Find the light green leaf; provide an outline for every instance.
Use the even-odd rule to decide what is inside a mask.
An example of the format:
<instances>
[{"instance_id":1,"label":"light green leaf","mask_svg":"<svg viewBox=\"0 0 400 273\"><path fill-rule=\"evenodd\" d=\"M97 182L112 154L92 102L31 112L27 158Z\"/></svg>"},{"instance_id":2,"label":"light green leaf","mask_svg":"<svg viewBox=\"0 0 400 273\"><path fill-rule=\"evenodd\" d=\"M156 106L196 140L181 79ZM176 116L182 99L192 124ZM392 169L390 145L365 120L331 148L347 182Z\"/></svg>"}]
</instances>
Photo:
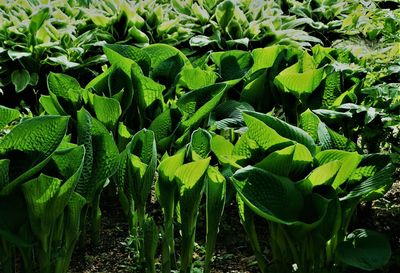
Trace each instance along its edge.
<instances>
[{"instance_id":1,"label":"light green leaf","mask_svg":"<svg viewBox=\"0 0 400 273\"><path fill-rule=\"evenodd\" d=\"M16 93L18 93L24 90L28 85L30 81L30 75L28 71L24 69L22 70L14 70L11 75L11 80L14 85Z\"/></svg>"},{"instance_id":2,"label":"light green leaf","mask_svg":"<svg viewBox=\"0 0 400 273\"><path fill-rule=\"evenodd\" d=\"M320 165L326 164L326 163L339 160L342 164L331 186L335 189L345 182L346 182L361 161L362 160L362 156L355 152L349 152L337 150L326 150L318 153L315 157L319 164Z\"/></svg>"},{"instance_id":3,"label":"light green leaf","mask_svg":"<svg viewBox=\"0 0 400 273\"><path fill-rule=\"evenodd\" d=\"M113 130L115 128L122 113L121 107L119 102L115 99L102 96L94 95L94 109L97 119L103 123L109 130Z\"/></svg>"}]
</instances>

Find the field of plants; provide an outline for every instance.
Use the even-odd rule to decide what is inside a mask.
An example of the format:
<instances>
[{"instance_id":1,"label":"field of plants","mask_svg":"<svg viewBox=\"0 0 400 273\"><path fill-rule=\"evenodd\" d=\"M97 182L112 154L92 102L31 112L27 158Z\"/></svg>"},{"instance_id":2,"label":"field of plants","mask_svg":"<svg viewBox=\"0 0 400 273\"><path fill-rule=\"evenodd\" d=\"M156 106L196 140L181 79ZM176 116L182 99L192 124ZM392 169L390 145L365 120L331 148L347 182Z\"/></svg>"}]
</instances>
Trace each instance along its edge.
<instances>
[{"instance_id":1,"label":"field of plants","mask_svg":"<svg viewBox=\"0 0 400 273\"><path fill-rule=\"evenodd\" d=\"M323 273L400 272L400 0L110 0L0 0L0 273L162 272Z\"/></svg>"}]
</instances>

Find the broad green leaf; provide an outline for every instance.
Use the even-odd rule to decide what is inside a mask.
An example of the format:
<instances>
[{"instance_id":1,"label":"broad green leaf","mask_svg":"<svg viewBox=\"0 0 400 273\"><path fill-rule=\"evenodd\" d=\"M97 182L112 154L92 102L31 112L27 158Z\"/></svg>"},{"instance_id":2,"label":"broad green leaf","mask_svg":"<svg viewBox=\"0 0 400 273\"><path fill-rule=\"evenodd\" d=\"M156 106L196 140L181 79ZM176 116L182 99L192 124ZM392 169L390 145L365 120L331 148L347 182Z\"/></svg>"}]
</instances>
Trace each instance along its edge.
<instances>
[{"instance_id":1,"label":"broad green leaf","mask_svg":"<svg viewBox=\"0 0 400 273\"><path fill-rule=\"evenodd\" d=\"M204 178L210 162L210 158L200 160L182 165L176 170L175 177L176 181L180 186L179 210L181 221L182 240L181 263L182 272L190 272L192 257L192 255L194 248L196 225L199 208L205 182Z\"/></svg>"},{"instance_id":2,"label":"broad green leaf","mask_svg":"<svg viewBox=\"0 0 400 273\"><path fill-rule=\"evenodd\" d=\"M301 71L301 63L297 63L293 65L280 72L276 78L274 79L274 83L279 87L286 92L289 92L293 94L298 98L301 99L305 96L310 95L320 84L324 77L324 68L312 69L308 69L302 72Z\"/></svg>"},{"instance_id":3,"label":"broad green leaf","mask_svg":"<svg viewBox=\"0 0 400 273\"><path fill-rule=\"evenodd\" d=\"M10 108L0 105L0 130L2 129L12 122L20 117L20 114L18 110Z\"/></svg>"},{"instance_id":4,"label":"broad green leaf","mask_svg":"<svg viewBox=\"0 0 400 273\"><path fill-rule=\"evenodd\" d=\"M271 110L274 104L274 99L272 91L269 85L270 85L269 77L270 77L266 71L259 76L253 80L252 80L245 85L240 95L240 100L248 103L258 111L263 112L267 112Z\"/></svg>"},{"instance_id":5,"label":"broad green leaf","mask_svg":"<svg viewBox=\"0 0 400 273\"><path fill-rule=\"evenodd\" d=\"M260 168L275 174L286 177L294 177L301 176L306 168L310 166L313 161L313 159L310 153L304 145L298 143L297 144L287 147L281 150L276 151L270 154L265 158L254 166Z\"/></svg>"},{"instance_id":6,"label":"broad green leaf","mask_svg":"<svg viewBox=\"0 0 400 273\"><path fill-rule=\"evenodd\" d=\"M214 135L211 140L210 144L211 148L211 150L215 155L218 159L219 163L223 165L227 164L240 168L240 164L239 166L236 162L236 160L241 159L241 158L242 157L233 155L234 145L229 141L223 137L219 135Z\"/></svg>"},{"instance_id":7,"label":"broad green leaf","mask_svg":"<svg viewBox=\"0 0 400 273\"><path fill-rule=\"evenodd\" d=\"M60 65L66 69L77 67L80 65L79 63L70 61L66 55L59 55L61 56L53 57L48 57L45 62L53 65L56 64L56 65Z\"/></svg>"},{"instance_id":8,"label":"broad green leaf","mask_svg":"<svg viewBox=\"0 0 400 273\"><path fill-rule=\"evenodd\" d=\"M16 187L38 172L43 168L62 141L66 132L69 118L60 116L41 116L25 120L13 128L10 133L0 140L0 158L7 158L11 159L9 173L11 182L5 187L1 191L0 195L7 194L11 192Z\"/></svg>"},{"instance_id":9,"label":"broad green leaf","mask_svg":"<svg viewBox=\"0 0 400 273\"><path fill-rule=\"evenodd\" d=\"M338 261L347 265L369 271L380 269L388 263L391 256L391 250L389 241L384 235L370 230L362 229L358 229L347 235L346 240L338 245L336 253Z\"/></svg>"},{"instance_id":10,"label":"broad green leaf","mask_svg":"<svg viewBox=\"0 0 400 273\"><path fill-rule=\"evenodd\" d=\"M192 160L198 160L207 158L211 150L210 143L211 139L211 135L206 130L199 128L193 132L191 136L190 147L191 154Z\"/></svg>"},{"instance_id":11,"label":"broad green leaf","mask_svg":"<svg viewBox=\"0 0 400 273\"><path fill-rule=\"evenodd\" d=\"M323 185L331 185L333 182L336 176L342 165L341 161L332 161L330 162L320 166L315 169L304 179L298 182L297 185L307 193L311 192L312 188L316 186Z\"/></svg>"},{"instance_id":12,"label":"broad green leaf","mask_svg":"<svg viewBox=\"0 0 400 273\"><path fill-rule=\"evenodd\" d=\"M349 152L337 150L326 150L318 153L315 157L320 166L332 161L340 161L342 164L331 186L335 189L337 188L345 182L346 182L361 161L362 160L362 156L355 152Z\"/></svg>"},{"instance_id":13,"label":"broad green leaf","mask_svg":"<svg viewBox=\"0 0 400 273\"><path fill-rule=\"evenodd\" d=\"M189 92L182 96L177 102L179 109L184 112L184 120L181 124L186 128L197 125L200 121L206 117L217 105L226 91L227 84L215 84L210 86L209 86Z\"/></svg>"},{"instance_id":14,"label":"broad green leaf","mask_svg":"<svg viewBox=\"0 0 400 273\"><path fill-rule=\"evenodd\" d=\"M193 188L198 184L196 183L201 183L201 179L204 175L208 167L210 161L210 157L205 159L192 162L183 165L177 169L175 174L175 178L180 186L181 188L181 194L184 194L185 191Z\"/></svg>"},{"instance_id":15,"label":"broad green leaf","mask_svg":"<svg viewBox=\"0 0 400 273\"><path fill-rule=\"evenodd\" d=\"M164 111L153 120L148 129L154 132L157 144L160 149L166 149L169 145L172 140L172 136L175 129L178 123L181 118L181 114L178 109L171 108Z\"/></svg>"},{"instance_id":16,"label":"broad green leaf","mask_svg":"<svg viewBox=\"0 0 400 273\"><path fill-rule=\"evenodd\" d=\"M31 56L32 54L31 52L17 51L16 51L9 49L7 52L8 55L12 61L14 61L22 58Z\"/></svg>"},{"instance_id":17,"label":"broad green leaf","mask_svg":"<svg viewBox=\"0 0 400 273\"><path fill-rule=\"evenodd\" d=\"M237 50L230 50L232 51L227 51L222 54L219 61L220 75L225 80L230 80L242 78L246 74L253 64L253 60L251 55L249 52Z\"/></svg>"},{"instance_id":18,"label":"broad green leaf","mask_svg":"<svg viewBox=\"0 0 400 273\"><path fill-rule=\"evenodd\" d=\"M84 163L81 176L77 185L77 189L76 191L82 195L86 195L88 185L92 175L93 161L93 156L92 123L92 118L88 111L83 108L77 112L77 144L85 146L85 152Z\"/></svg>"},{"instance_id":19,"label":"broad green leaf","mask_svg":"<svg viewBox=\"0 0 400 273\"><path fill-rule=\"evenodd\" d=\"M254 63L251 69L252 73L253 73L261 69L264 69L269 68L273 66L275 61L280 53L283 49L283 47L279 45L275 45L270 47L260 48L254 49L252 52Z\"/></svg>"},{"instance_id":20,"label":"broad green leaf","mask_svg":"<svg viewBox=\"0 0 400 273\"><path fill-rule=\"evenodd\" d=\"M237 171L232 178L232 182L239 195L250 208L257 214L267 219L275 222L289 225L292 224L298 220L303 209L303 198L300 192L296 190L293 182L285 178L276 176L264 170L251 166L249 166Z\"/></svg>"},{"instance_id":21,"label":"broad green leaf","mask_svg":"<svg viewBox=\"0 0 400 273\"><path fill-rule=\"evenodd\" d=\"M22 190L26 199L29 217L31 224L32 230L34 233L42 242L46 240L46 237L50 236L51 228L59 214L52 209L51 208L58 195L62 181L56 178L41 174L38 178L33 179L22 185ZM46 249L49 247L44 244L44 248Z\"/></svg>"},{"instance_id":22,"label":"broad green leaf","mask_svg":"<svg viewBox=\"0 0 400 273\"><path fill-rule=\"evenodd\" d=\"M281 136L274 130L268 126L262 121L258 118L254 117L247 112L243 112L243 117L248 128L246 132L238 141L235 145L233 153L237 155L242 156L248 159L252 158L256 155L260 153L268 153L274 150L281 149L290 145L294 143L289 139L285 138Z\"/></svg>"},{"instance_id":23,"label":"broad green leaf","mask_svg":"<svg viewBox=\"0 0 400 273\"><path fill-rule=\"evenodd\" d=\"M104 50L106 53L107 49L109 49L114 51L126 58L130 59L134 61L140 66L142 70L145 75L149 75L150 68L151 64L151 59L149 55L142 50L138 48L132 46L119 44L106 44Z\"/></svg>"},{"instance_id":24,"label":"broad green leaf","mask_svg":"<svg viewBox=\"0 0 400 273\"><path fill-rule=\"evenodd\" d=\"M85 161L82 177L79 182L77 188L77 192L83 196L90 204L93 199L103 187L107 179L116 172L118 165L118 160L119 152L112 136L101 122L91 117L89 113L85 109L81 109L78 113L78 124L81 123L78 127L78 144L83 144L86 150Z\"/></svg>"},{"instance_id":25,"label":"broad green leaf","mask_svg":"<svg viewBox=\"0 0 400 273\"><path fill-rule=\"evenodd\" d=\"M308 109L300 115L300 127L305 131L312 137L314 141L318 141L318 127L321 121L320 120L317 115L313 113L310 109Z\"/></svg>"},{"instance_id":26,"label":"broad green leaf","mask_svg":"<svg viewBox=\"0 0 400 273\"><path fill-rule=\"evenodd\" d=\"M355 198L359 198L368 197L369 194L373 194L373 192L382 188L386 188L393 183L393 176L395 172L395 168L393 164L389 164L377 172L376 174L362 182L353 189L345 196L340 200L346 200ZM374 199L376 198L371 198Z\"/></svg>"},{"instance_id":27,"label":"broad green leaf","mask_svg":"<svg viewBox=\"0 0 400 273\"><path fill-rule=\"evenodd\" d=\"M11 80L14 85L16 93L18 93L24 90L28 85L30 81L30 75L28 71L24 69L22 70L14 70L11 75Z\"/></svg>"},{"instance_id":28,"label":"broad green leaf","mask_svg":"<svg viewBox=\"0 0 400 273\"><path fill-rule=\"evenodd\" d=\"M151 71L150 75L152 79L156 79L157 81L158 82L168 86L173 84L177 82L178 75L184 66L184 62L179 54L177 52L177 54L170 57L163 61L156 67Z\"/></svg>"},{"instance_id":29,"label":"broad green leaf","mask_svg":"<svg viewBox=\"0 0 400 273\"><path fill-rule=\"evenodd\" d=\"M165 214L170 216L173 211L175 204L174 197L178 188L174 180L175 175L175 171L181 166L182 166L185 158L185 153L183 150L174 155L166 158L162 160L158 167L159 178L156 185L157 193L157 198L163 208Z\"/></svg>"},{"instance_id":30,"label":"broad green leaf","mask_svg":"<svg viewBox=\"0 0 400 273\"><path fill-rule=\"evenodd\" d=\"M135 134L127 147L128 163L127 170L128 175L126 178L125 184L126 194L134 200L136 206L144 206L152 187L156 170L157 156L156 145L153 131L143 129Z\"/></svg>"},{"instance_id":31,"label":"broad green leaf","mask_svg":"<svg viewBox=\"0 0 400 273\"><path fill-rule=\"evenodd\" d=\"M217 78L217 76L214 72L210 71L202 70L202 69L198 67L194 68L190 68L186 67L181 71L180 75L180 79L179 81L182 86L186 87L190 90L194 90L202 88L206 86L214 84Z\"/></svg>"},{"instance_id":32,"label":"broad green leaf","mask_svg":"<svg viewBox=\"0 0 400 273\"><path fill-rule=\"evenodd\" d=\"M277 151L275 151L270 154L260 162L254 165L256 167L280 176L288 177L290 172L290 168L293 161L293 157L295 149L295 144L285 148Z\"/></svg>"},{"instance_id":33,"label":"broad green leaf","mask_svg":"<svg viewBox=\"0 0 400 273\"><path fill-rule=\"evenodd\" d=\"M40 105L41 105L46 113L50 115L61 115L63 114L59 112L59 109L53 101L51 97L52 96L48 96L42 95L39 100Z\"/></svg>"},{"instance_id":34,"label":"broad green leaf","mask_svg":"<svg viewBox=\"0 0 400 273\"><path fill-rule=\"evenodd\" d=\"M118 160L119 152L117 147L112 136L100 121L92 118L92 132L93 164L92 173L89 185L87 185L87 194L83 196L90 202L96 192L102 189L106 181L106 179L113 175L116 171L118 166Z\"/></svg>"},{"instance_id":35,"label":"broad green leaf","mask_svg":"<svg viewBox=\"0 0 400 273\"><path fill-rule=\"evenodd\" d=\"M342 135L341 135L327 127L324 123L320 122L318 126L318 138L322 147L323 150L332 149L338 149L352 152L357 150L357 145L349 139L348 139Z\"/></svg>"},{"instance_id":36,"label":"broad green leaf","mask_svg":"<svg viewBox=\"0 0 400 273\"><path fill-rule=\"evenodd\" d=\"M131 77L133 82L133 86L135 91L135 95L138 100L140 108L144 110L152 104L157 100L163 103L163 95L162 93L166 87L156 82L150 78L143 75L137 70L132 67L131 73Z\"/></svg>"},{"instance_id":37,"label":"broad green leaf","mask_svg":"<svg viewBox=\"0 0 400 273\"><path fill-rule=\"evenodd\" d=\"M76 107L81 100L81 89L79 82L74 78L70 76L63 74L56 73L50 72L47 79L47 84L49 91L53 93L55 96L60 97L69 101Z\"/></svg>"},{"instance_id":38,"label":"broad green leaf","mask_svg":"<svg viewBox=\"0 0 400 273\"><path fill-rule=\"evenodd\" d=\"M280 136L287 138L302 144L306 146L310 151L313 155L315 153L316 145L311 136L301 129L285 122L275 117L269 115L256 112L244 111L244 114L256 118L267 125L269 127L276 131Z\"/></svg>"},{"instance_id":39,"label":"broad green leaf","mask_svg":"<svg viewBox=\"0 0 400 273\"><path fill-rule=\"evenodd\" d=\"M160 63L173 56L177 54L178 54L183 61L184 61L185 65L191 67L190 61L187 58L182 52L175 48L169 45L163 44L153 44L143 48L142 51L148 54L148 55L151 59L151 67L154 68L159 67Z\"/></svg>"},{"instance_id":40,"label":"broad green leaf","mask_svg":"<svg viewBox=\"0 0 400 273\"><path fill-rule=\"evenodd\" d=\"M97 119L103 123L109 130L113 130L116 126L119 119L122 113L121 107L119 102L115 99L109 98L102 96L94 95L94 109Z\"/></svg>"}]
</instances>

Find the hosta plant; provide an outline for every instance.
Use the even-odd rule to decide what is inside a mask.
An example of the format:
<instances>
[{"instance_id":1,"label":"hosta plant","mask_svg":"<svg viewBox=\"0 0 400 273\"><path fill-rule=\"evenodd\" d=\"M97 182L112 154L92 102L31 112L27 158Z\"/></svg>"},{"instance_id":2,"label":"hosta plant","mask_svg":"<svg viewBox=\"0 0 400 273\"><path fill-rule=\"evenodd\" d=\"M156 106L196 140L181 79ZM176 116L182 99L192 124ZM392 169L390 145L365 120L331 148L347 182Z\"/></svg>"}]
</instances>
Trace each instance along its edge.
<instances>
[{"instance_id":1,"label":"hosta plant","mask_svg":"<svg viewBox=\"0 0 400 273\"><path fill-rule=\"evenodd\" d=\"M0 267L3 272L9 273L16 272L15 262L17 256L22 258L22 272L67 272L72 253L80 233L79 226L81 211L87 200L75 191L82 172L84 161L85 147L68 143L65 139L69 118L58 116L42 116L20 121L10 132L0 139L0 171L1 175L0 186L0 228L1 254Z\"/></svg>"},{"instance_id":2,"label":"hosta plant","mask_svg":"<svg viewBox=\"0 0 400 273\"><path fill-rule=\"evenodd\" d=\"M266 272L267 268L252 221L252 212L267 220L269 239L273 257L271 267L280 272L291 272L293 265L300 272L320 272L337 264L345 264L364 269L372 270L382 267L390 259L390 247L384 236L365 230L356 230L350 233L350 222L358 203L363 200L372 200L381 196L391 186L394 167L390 163L390 157L382 154L362 155L358 153L324 148L316 145L312 137L301 129L290 125L274 117L254 112L244 112L244 119L248 128L235 145L233 153L243 157L237 162L243 166L249 166L237 170L231 179L238 195L241 218L258 258L261 271ZM373 245L380 248L381 255L375 257L375 251L368 248ZM376 240L381 240L382 244L375 244ZM365 260L375 258L367 264ZM318 129L318 123L313 128Z\"/></svg>"},{"instance_id":3,"label":"hosta plant","mask_svg":"<svg viewBox=\"0 0 400 273\"><path fill-rule=\"evenodd\" d=\"M145 258L149 273L154 271L154 255L145 255L152 249L153 245L157 246L158 239L158 235L151 218L146 215L146 205L155 177L157 158L156 144L153 131L143 129L134 135L124 150L120 155L120 162L117 174L118 193L125 213L128 218L130 232L135 238L135 249L139 252L141 263ZM151 243L155 237L155 242Z\"/></svg>"},{"instance_id":4,"label":"hosta plant","mask_svg":"<svg viewBox=\"0 0 400 273\"><path fill-rule=\"evenodd\" d=\"M73 141L79 145L83 145L86 151L82 175L79 180L77 187L77 192L85 198L87 203L85 207L82 222L83 233L82 242L84 241L86 219L90 218L92 230L92 240L95 245L99 242L101 218L100 203L100 199L101 193L108 180L116 171L118 164L118 160L119 152L113 137L107 128L114 128L118 120L120 111L120 106L117 100L93 94L80 87L79 83L72 77L62 74L51 73L48 78L48 86L50 95L40 97L40 103L48 114L56 114L65 116L69 114L72 118L70 130L73 136ZM92 114L84 108L86 107L91 110ZM113 114L107 114L107 111L112 111Z\"/></svg>"},{"instance_id":5,"label":"hosta plant","mask_svg":"<svg viewBox=\"0 0 400 273\"><path fill-rule=\"evenodd\" d=\"M162 272L169 272L176 267L175 260L174 227L174 220L176 215L180 227L181 235L180 270L183 272L191 272L192 264L192 257L194 246L197 219L199 212L199 208L204 190L206 193L206 224L207 228L206 243L205 270L209 273L211 259L214 251L220 218L224 207L226 183L225 179L216 167L210 167L210 146L211 136L205 129L197 129L191 136L191 140L187 146L181 149L172 156L165 155L162 160L159 166L159 177L156 186L157 197L162 208L164 216L163 243L162 250L163 257L162 266Z\"/></svg>"}]
</instances>

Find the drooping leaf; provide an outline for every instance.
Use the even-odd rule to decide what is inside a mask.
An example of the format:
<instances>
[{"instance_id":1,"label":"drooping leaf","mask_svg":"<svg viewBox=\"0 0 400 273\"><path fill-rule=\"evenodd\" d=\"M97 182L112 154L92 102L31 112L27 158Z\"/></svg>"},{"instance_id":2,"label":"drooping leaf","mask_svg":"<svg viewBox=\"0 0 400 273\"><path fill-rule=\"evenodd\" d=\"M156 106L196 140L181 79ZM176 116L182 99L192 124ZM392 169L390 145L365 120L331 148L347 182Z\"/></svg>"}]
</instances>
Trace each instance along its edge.
<instances>
[{"instance_id":1,"label":"drooping leaf","mask_svg":"<svg viewBox=\"0 0 400 273\"><path fill-rule=\"evenodd\" d=\"M338 245L337 250L337 260L345 264L365 270L370 271L382 268L382 267L388 263L391 256L391 250L389 242L385 236L377 232L364 229L355 230L347 236L345 241Z\"/></svg>"}]
</instances>

